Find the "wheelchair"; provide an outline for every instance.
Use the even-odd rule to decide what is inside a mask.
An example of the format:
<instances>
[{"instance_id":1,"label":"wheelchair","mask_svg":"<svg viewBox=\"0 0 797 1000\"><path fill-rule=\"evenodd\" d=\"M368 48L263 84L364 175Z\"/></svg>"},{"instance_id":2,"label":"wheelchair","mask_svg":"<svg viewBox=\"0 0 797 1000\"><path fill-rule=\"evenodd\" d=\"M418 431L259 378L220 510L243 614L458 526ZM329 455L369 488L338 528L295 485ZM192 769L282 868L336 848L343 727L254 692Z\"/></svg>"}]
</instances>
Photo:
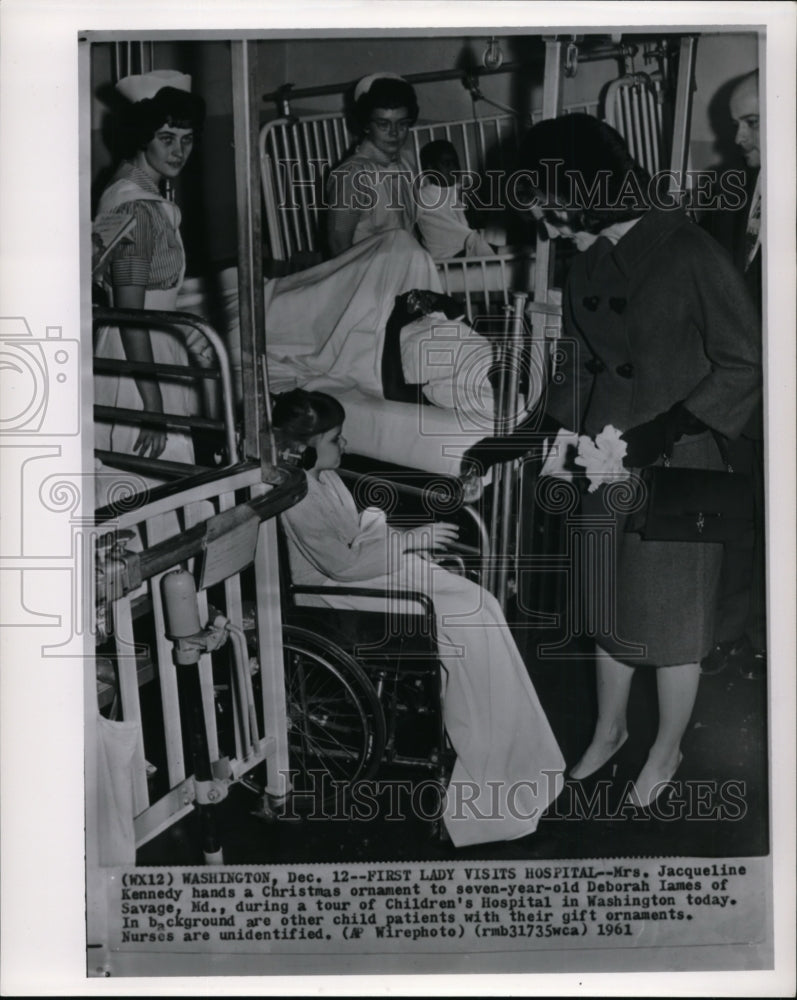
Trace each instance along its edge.
<instances>
[{"instance_id":1,"label":"wheelchair","mask_svg":"<svg viewBox=\"0 0 797 1000\"><path fill-rule=\"evenodd\" d=\"M393 768L420 770L430 775L442 788L452 761L444 727L442 697L444 668L438 656L434 605L423 592L337 586L310 587L294 585L289 578L287 546L281 527L278 531L282 583L284 671L293 808L303 811L344 807L353 787ZM400 601L402 611L398 615L392 606L382 611L311 606L301 602L320 594L332 604L336 598L382 600L393 606Z\"/></svg>"},{"instance_id":2,"label":"wheelchair","mask_svg":"<svg viewBox=\"0 0 797 1000\"><path fill-rule=\"evenodd\" d=\"M290 578L287 542L278 518L278 545L282 601L284 666L292 792L291 807L303 812L342 805L346 816L346 803L356 784L389 774L421 771L442 791L454 760L442 719L445 670L438 653L435 611L431 597L421 591L384 590L346 585L312 587L295 585ZM406 474L399 473L397 489L389 467L374 474L359 469L340 469L359 506L367 506L374 497L391 493L398 500L392 514L410 522L439 513L449 516L461 507L461 499L441 495L441 477L435 477L430 489L406 484ZM481 535L472 511L465 506L463 524L467 540L477 544L455 543L435 560L452 571L479 581L482 573ZM376 611L351 607L351 599L382 602L387 606ZM430 494L446 508L440 512L429 501ZM330 607L338 597L348 606ZM323 595L325 607L311 601Z\"/></svg>"}]
</instances>

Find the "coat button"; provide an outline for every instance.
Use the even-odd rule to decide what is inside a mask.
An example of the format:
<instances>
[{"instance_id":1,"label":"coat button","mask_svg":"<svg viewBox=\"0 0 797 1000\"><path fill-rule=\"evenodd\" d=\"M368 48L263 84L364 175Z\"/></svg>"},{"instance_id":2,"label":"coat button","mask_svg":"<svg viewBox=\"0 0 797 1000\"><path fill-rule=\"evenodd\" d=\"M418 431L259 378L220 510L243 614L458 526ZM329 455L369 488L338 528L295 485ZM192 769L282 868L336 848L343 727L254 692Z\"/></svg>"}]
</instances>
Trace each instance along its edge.
<instances>
[{"instance_id":1,"label":"coat button","mask_svg":"<svg viewBox=\"0 0 797 1000\"><path fill-rule=\"evenodd\" d=\"M630 379L634 373L634 366L629 362L621 365L616 368L616 373L623 378Z\"/></svg>"},{"instance_id":2,"label":"coat button","mask_svg":"<svg viewBox=\"0 0 797 1000\"><path fill-rule=\"evenodd\" d=\"M622 314L625 310L627 305L627 301L625 298L617 297L611 297L609 300L609 305L611 310L618 314Z\"/></svg>"},{"instance_id":3,"label":"coat button","mask_svg":"<svg viewBox=\"0 0 797 1000\"><path fill-rule=\"evenodd\" d=\"M585 367L591 374L596 375L604 371L605 367L604 363L598 358L591 358L586 362Z\"/></svg>"},{"instance_id":4,"label":"coat button","mask_svg":"<svg viewBox=\"0 0 797 1000\"><path fill-rule=\"evenodd\" d=\"M599 296L589 296L582 299L582 303L586 309L593 312L597 310L600 300Z\"/></svg>"}]
</instances>

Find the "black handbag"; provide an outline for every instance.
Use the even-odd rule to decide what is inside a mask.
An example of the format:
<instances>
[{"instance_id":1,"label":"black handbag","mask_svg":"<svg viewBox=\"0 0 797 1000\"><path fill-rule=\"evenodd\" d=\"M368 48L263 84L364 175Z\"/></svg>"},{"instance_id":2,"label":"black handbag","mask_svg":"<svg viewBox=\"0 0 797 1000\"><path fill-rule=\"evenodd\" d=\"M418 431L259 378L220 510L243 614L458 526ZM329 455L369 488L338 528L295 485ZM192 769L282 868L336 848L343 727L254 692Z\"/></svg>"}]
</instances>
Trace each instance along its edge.
<instances>
[{"instance_id":1,"label":"black handbag","mask_svg":"<svg viewBox=\"0 0 797 1000\"><path fill-rule=\"evenodd\" d=\"M636 486L642 493L638 508L630 514L625 530L640 534L644 540L662 541L722 542L740 538L753 529L753 494L751 477L734 471L729 462L724 440L719 435L713 434L727 471L671 467L667 458L664 465L642 469Z\"/></svg>"}]
</instances>

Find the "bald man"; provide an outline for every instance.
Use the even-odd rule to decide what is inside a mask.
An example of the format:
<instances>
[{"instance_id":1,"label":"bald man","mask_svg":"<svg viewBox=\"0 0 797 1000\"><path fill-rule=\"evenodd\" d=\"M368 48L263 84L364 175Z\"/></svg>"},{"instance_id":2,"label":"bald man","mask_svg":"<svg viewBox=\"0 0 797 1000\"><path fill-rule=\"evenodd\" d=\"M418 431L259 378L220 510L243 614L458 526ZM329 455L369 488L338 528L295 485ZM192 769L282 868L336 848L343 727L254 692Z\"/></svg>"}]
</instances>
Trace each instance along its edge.
<instances>
[{"instance_id":1,"label":"bald man","mask_svg":"<svg viewBox=\"0 0 797 1000\"><path fill-rule=\"evenodd\" d=\"M736 263L744 274L749 289L761 312L762 298L760 228L761 214L761 151L760 134L759 79L758 71L754 71L741 79L732 91L729 103L730 114L736 128L735 141L745 160L748 170L748 203L743 237L737 237L735 251Z\"/></svg>"},{"instance_id":2,"label":"bald man","mask_svg":"<svg viewBox=\"0 0 797 1000\"><path fill-rule=\"evenodd\" d=\"M742 78L731 93L729 104L730 115L736 127L735 142L740 148L749 168L757 170L761 166L760 143L759 82L757 70Z\"/></svg>"},{"instance_id":3,"label":"bald man","mask_svg":"<svg viewBox=\"0 0 797 1000\"><path fill-rule=\"evenodd\" d=\"M739 439L728 443L730 460L734 470L750 475L753 485L756 522L753 537L726 543L723 564L715 636L715 646L703 662L703 674L716 674L732 663L743 677L756 680L765 674L766 651L764 546L763 425L762 413L757 413ZM735 127L734 139L747 165L747 200L744 211L728 222L715 212L707 227L731 254L761 314L762 302L761 236L761 162L759 76L757 70L739 79L730 94L729 111Z\"/></svg>"}]
</instances>

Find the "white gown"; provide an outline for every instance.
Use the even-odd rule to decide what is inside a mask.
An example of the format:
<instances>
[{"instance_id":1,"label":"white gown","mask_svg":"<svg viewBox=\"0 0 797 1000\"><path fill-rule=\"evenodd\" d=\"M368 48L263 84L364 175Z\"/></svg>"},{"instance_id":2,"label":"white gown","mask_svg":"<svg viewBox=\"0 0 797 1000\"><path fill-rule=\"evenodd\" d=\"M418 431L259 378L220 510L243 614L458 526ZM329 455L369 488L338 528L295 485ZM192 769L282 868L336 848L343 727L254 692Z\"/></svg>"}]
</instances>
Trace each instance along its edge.
<instances>
[{"instance_id":1,"label":"white gown","mask_svg":"<svg viewBox=\"0 0 797 1000\"><path fill-rule=\"evenodd\" d=\"M423 244L434 258L451 258L463 253L465 257L494 255L495 251L480 232L471 228L467 221L462 196L461 185L441 186L431 180L418 188L418 216L417 223Z\"/></svg>"},{"instance_id":2,"label":"white gown","mask_svg":"<svg viewBox=\"0 0 797 1000\"><path fill-rule=\"evenodd\" d=\"M455 847L521 837L533 833L543 811L561 791L565 762L499 606L494 597L474 583L414 554L402 554L401 534L378 518L363 527L352 497L336 472L322 471L317 478L308 475L308 496L282 515L288 537L292 577L296 584L334 586L344 582L361 587L391 587L422 590L434 601L440 653L446 674L444 713L446 729L457 756L447 793L444 822ZM384 608L380 599L347 598L336 596L327 599L311 597L305 600L325 607Z\"/></svg>"}]
</instances>

